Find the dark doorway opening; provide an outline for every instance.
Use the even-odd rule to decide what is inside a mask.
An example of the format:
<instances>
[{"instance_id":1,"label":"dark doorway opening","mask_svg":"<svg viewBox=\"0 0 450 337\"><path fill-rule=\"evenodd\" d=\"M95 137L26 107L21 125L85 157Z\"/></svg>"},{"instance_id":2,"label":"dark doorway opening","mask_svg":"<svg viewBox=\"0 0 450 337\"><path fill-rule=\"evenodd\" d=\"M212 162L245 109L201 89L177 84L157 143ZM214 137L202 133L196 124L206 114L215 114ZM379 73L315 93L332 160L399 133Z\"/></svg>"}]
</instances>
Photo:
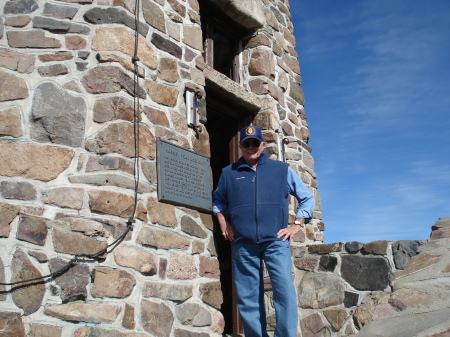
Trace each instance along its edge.
<instances>
[{"instance_id":1,"label":"dark doorway opening","mask_svg":"<svg viewBox=\"0 0 450 337\"><path fill-rule=\"evenodd\" d=\"M207 94L207 121L205 125L210 138L211 168L213 179L213 189L216 188L223 168L231 163L235 162L240 157L239 146L239 129L250 123L249 113L241 113L242 109L225 104L215 99L212 94ZM234 289L231 253L231 246L229 241L227 241L222 237L219 225L214 216L214 236L221 274L220 279L222 287L223 301L221 309L225 322L224 334L243 333L242 324L239 317Z\"/></svg>"}]
</instances>

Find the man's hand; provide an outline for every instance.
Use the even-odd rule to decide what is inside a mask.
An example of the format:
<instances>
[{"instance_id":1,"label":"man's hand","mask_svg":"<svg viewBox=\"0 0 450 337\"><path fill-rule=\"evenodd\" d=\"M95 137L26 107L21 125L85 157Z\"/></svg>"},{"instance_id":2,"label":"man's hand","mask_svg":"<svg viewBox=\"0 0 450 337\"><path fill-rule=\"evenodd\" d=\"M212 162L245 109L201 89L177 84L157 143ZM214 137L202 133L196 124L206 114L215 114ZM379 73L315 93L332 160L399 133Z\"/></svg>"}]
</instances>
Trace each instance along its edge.
<instances>
[{"instance_id":1,"label":"man's hand","mask_svg":"<svg viewBox=\"0 0 450 337\"><path fill-rule=\"evenodd\" d=\"M300 225L294 224L286 228L282 229L279 232L278 230L277 237L279 238L283 237L283 240L281 241L286 241L288 238L291 243L294 235L299 232L300 228L304 226L304 219L302 218L295 219L302 223Z\"/></svg>"},{"instance_id":2,"label":"man's hand","mask_svg":"<svg viewBox=\"0 0 450 337\"><path fill-rule=\"evenodd\" d=\"M225 217L222 213L218 213L216 214L220 227L222 236L223 236L225 240L233 241L234 239L234 232L230 223L226 216Z\"/></svg>"}]
</instances>

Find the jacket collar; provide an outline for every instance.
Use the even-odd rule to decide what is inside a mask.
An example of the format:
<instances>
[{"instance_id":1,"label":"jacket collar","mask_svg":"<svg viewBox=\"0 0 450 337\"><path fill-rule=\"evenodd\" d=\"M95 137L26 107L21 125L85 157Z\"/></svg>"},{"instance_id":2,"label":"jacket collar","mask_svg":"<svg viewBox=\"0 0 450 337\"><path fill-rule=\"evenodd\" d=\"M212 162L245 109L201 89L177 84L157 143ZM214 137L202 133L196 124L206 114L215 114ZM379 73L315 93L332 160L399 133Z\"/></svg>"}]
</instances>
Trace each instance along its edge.
<instances>
[{"instance_id":1,"label":"jacket collar","mask_svg":"<svg viewBox=\"0 0 450 337\"><path fill-rule=\"evenodd\" d=\"M249 168L253 169L253 167L245 161L243 157L242 157L235 163L237 164L237 168L238 170L242 169ZM261 153L261 154L258 160L258 166L266 163L268 159L268 157L265 150Z\"/></svg>"}]
</instances>

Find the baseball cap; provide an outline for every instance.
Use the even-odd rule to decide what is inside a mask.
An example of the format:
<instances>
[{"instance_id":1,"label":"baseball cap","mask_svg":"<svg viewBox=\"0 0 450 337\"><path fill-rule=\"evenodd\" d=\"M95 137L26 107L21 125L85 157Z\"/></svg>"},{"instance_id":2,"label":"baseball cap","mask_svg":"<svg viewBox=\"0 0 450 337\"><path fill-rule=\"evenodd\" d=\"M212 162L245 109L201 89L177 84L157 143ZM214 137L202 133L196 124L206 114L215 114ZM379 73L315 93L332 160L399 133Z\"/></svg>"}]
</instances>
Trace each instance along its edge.
<instances>
[{"instance_id":1,"label":"baseball cap","mask_svg":"<svg viewBox=\"0 0 450 337\"><path fill-rule=\"evenodd\" d=\"M258 140L261 142L263 142L261 129L259 127L255 126L245 126L240 132L240 142L242 142L246 140L247 139L253 138Z\"/></svg>"}]
</instances>

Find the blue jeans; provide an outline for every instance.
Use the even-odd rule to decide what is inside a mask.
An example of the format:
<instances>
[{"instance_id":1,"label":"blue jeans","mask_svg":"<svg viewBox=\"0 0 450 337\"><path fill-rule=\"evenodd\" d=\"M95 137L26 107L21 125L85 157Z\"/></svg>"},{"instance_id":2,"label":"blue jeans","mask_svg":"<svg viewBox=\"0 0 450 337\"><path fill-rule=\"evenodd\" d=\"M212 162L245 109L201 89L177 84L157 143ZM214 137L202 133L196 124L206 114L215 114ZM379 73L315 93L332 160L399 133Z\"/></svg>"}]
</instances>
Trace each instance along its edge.
<instances>
[{"instance_id":1,"label":"blue jeans","mask_svg":"<svg viewBox=\"0 0 450 337\"><path fill-rule=\"evenodd\" d=\"M292 266L289 241L271 241L262 243L238 243L233 246L234 277L237 295L238 307L242 318L246 337L267 337L266 326L266 318L264 304L264 291L261 261L264 261L271 280L273 292L273 299L276 315L276 322L275 337L296 337L298 321L298 310L295 290L292 279Z\"/></svg>"}]
</instances>

